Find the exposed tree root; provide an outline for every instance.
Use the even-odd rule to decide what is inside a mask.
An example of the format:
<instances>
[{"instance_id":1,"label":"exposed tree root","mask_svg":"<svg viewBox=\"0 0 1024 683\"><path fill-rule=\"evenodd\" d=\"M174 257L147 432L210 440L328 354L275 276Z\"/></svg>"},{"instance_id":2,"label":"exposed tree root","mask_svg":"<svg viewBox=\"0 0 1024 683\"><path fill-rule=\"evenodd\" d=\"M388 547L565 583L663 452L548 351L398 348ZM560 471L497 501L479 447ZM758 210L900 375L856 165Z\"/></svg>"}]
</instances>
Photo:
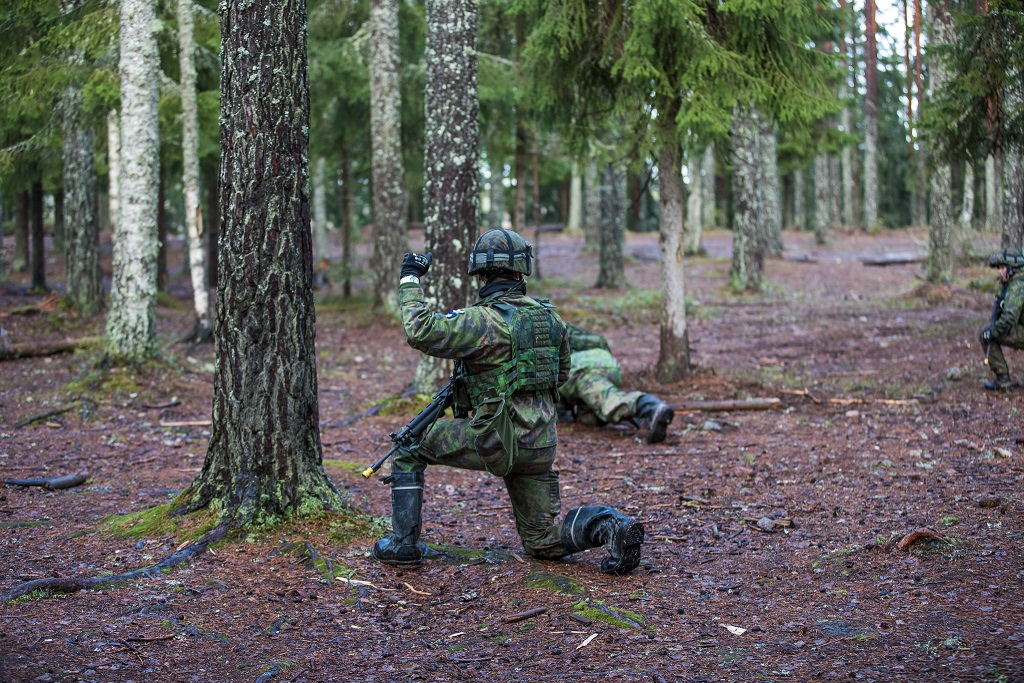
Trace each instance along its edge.
<instances>
[{"instance_id":1,"label":"exposed tree root","mask_svg":"<svg viewBox=\"0 0 1024 683\"><path fill-rule=\"evenodd\" d=\"M231 527L223 523L198 540L182 548L160 562L152 566L116 575L99 577L51 577L24 582L0 593L0 604L40 590L58 593L74 593L82 590L100 587L106 585L131 581L141 577L151 577L153 573L176 566L202 554L208 550L210 545L220 540Z\"/></svg>"}]
</instances>

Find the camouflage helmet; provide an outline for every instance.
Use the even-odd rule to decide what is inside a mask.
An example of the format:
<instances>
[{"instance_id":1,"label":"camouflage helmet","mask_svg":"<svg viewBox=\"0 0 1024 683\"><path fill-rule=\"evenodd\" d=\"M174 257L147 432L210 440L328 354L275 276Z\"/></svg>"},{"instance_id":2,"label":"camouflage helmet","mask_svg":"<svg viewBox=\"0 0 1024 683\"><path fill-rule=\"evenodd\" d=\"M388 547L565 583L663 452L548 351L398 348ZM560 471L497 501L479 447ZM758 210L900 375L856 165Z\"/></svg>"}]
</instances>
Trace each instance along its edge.
<instances>
[{"instance_id":1,"label":"camouflage helmet","mask_svg":"<svg viewBox=\"0 0 1024 683\"><path fill-rule=\"evenodd\" d=\"M998 252L992 254L989 258L989 267L996 268L1004 266L1013 269L1024 267L1024 256L1020 250L1004 248Z\"/></svg>"},{"instance_id":2,"label":"camouflage helmet","mask_svg":"<svg viewBox=\"0 0 1024 683\"><path fill-rule=\"evenodd\" d=\"M484 233L478 238L469 258L469 273L496 270L508 270L528 275L532 273L533 246L517 233L503 229L492 229Z\"/></svg>"}]
</instances>

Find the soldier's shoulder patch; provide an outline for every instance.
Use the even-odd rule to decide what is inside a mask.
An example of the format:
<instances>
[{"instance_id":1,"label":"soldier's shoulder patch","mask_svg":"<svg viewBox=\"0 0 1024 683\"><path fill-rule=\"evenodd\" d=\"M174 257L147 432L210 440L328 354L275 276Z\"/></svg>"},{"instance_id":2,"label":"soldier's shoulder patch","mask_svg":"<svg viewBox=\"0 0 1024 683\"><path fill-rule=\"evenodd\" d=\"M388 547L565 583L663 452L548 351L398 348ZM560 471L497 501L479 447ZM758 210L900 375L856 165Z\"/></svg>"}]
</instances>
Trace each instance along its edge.
<instances>
[{"instance_id":1,"label":"soldier's shoulder patch","mask_svg":"<svg viewBox=\"0 0 1024 683\"><path fill-rule=\"evenodd\" d=\"M464 313L464 309L455 309L445 314L445 318L456 318L459 314Z\"/></svg>"}]
</instances>

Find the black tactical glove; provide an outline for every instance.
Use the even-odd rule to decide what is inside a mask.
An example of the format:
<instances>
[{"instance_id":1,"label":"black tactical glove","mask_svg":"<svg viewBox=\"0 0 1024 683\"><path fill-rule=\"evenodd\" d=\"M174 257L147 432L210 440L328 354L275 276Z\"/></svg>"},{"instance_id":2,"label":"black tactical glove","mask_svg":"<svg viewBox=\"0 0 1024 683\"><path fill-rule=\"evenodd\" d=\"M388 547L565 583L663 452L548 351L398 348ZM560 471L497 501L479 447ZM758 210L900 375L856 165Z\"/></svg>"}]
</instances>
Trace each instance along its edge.
<instances>
[{"instance_id":1,"label":"black tactical glove","mask_svg":"<svg viewBox=\"0 0 1024 683\"><path fill-rule=\"evenodd\" d=\"M405 253L401 269L401 277L412 276L419 278L426 274L432 262L432 252L429 252L425 255L414 253Z\"/></svg>"}]
</instances>

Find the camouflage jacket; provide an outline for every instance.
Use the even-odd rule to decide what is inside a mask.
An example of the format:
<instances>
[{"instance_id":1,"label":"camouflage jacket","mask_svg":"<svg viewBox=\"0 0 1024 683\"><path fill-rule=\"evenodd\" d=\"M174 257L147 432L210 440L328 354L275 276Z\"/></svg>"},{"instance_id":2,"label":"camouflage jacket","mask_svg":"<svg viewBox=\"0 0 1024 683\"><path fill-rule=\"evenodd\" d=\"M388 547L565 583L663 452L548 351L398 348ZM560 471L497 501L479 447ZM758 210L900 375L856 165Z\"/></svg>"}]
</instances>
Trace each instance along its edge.
<instances>
[{"instance_id":1,"label":"camouflage jacket","mask_svg":"<svg viewBox=\"0 0 1024 683\"><path fill-rule=\"evenodd\" d=\"M475 374L497 368L510 358L512 351L512 337L509 327L499 311L478 302L472 306L442 314L431 311L427 306L422 289L417 283L408 282L400 285L399 296L403 326L410 346L430 356L463 361L468 371ZM514 393L507 408L520 447L533 449L554 446L557 442L555 423L556 391ZM570 368L569 335L563 335L559 353L558 386L566 381ZM518 292L510 291L500 299L511 306L538 305L536 301ZM564 326L560 318L551 311L557 325Z\"/></svg>"},{"instance_id":2,"label":"camouflage jacket","mask_svg":"<svg viewBox=\"0 0 1024 683\"><path fill-rule=\"evenodd\" d=\"M1018 272L1013 274L1007 282L1002 285L1000 292L996 299L996 306L993 312L993 318L990 323L993 336L998 338L1007 336L1019 322L1024 308L1024 272Z\"/></svg>"}]
</instances>

